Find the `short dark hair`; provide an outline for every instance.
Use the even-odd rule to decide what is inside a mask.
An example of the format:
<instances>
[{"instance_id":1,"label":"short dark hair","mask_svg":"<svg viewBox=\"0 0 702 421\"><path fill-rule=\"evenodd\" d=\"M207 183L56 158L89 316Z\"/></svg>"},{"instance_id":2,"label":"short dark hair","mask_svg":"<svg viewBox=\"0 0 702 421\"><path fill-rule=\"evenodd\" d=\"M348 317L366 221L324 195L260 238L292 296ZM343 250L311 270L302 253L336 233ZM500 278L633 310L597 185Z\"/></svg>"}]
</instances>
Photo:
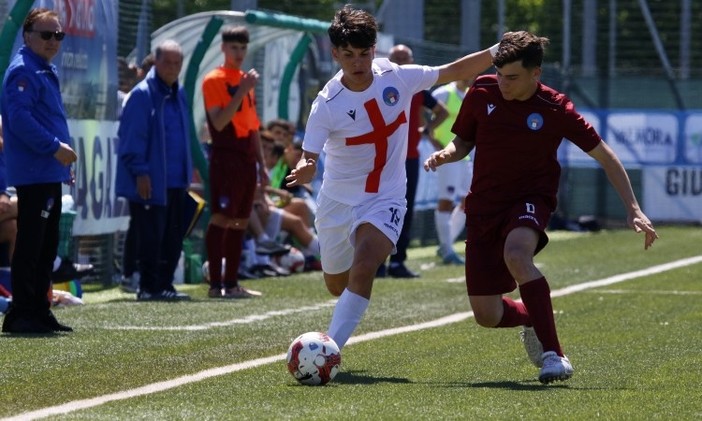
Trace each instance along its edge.
<instances>
[{"instance_id":1,"label":"short dark hair","mask_svg":"<svg viewBox=\"0 0 702 421\"><path fill-rule=\"evenodd\" d=\"M499 44L499 48L493 60L493 64L497 67L500 68L507 64L512 63L517 61L521 61L524 68L530 68L541 67L544 54L544 49L549 43L549 39L545 37L540 37L525 31L518 31L516 32L508 32L504 34Z\"/></svg>"},{"instance_id":2,"label":"short dark hair","mask_svg":"<svg viewBox=\"0 0 702 421\"><path fill-rule=\"evenodd\" d=\"M266 142L274 142L275 140L274 136L267 130L266 131L265 129L260 131L260 137L261 141Z\"/></svg>"},{"instance_id":3,"label":"short dark hair","mask_svg":"<svg viewBox=\"0 0 702 421\"><path fill-rule=\"evenodd\" d=\"M366 49L376 45L378 28L377 22L373 16L365 10L355 9L348 4L336 13L328 30L328 34L331 42L335 47L350 47Z\"/></svg>"},{"instance_id":4,"label":"short dark hair","mask_svg":"<svg viewBox=\"0 0 702 421\"><path fill-rule=\"evenodd\" d=\"M154 64L155 59L153 53L148 53L143 59L139 67L145 73L147 73L151 68Z\"/></svg>"},{"instance_id":5,"label":"short dark hair","mask_svg":"<svg viewBox=\"0 0 702 421\"><path fill-rule=\"evenodd\" d=\"M222 42L236 42L244 44L248 44L250 40L249 32L246 26L240 25L238 26L229 26L224 28L221 35Z\"/></svg>"},{"instance_id":6,"label":"short dark hair","mask_svg":"<svg viewBox=\"0 0 702 421\"><path fill-rule=\"evenodd\" d=\"M279 118L271 120L266 124L266 129L270 131L276 127L280 127L293 135L295 131L295 127L293 123L285 119Z\"/></svg>"},{"instance_id":7,"label":"short dark hair","mask_svg":"<svg viewBox=\"0 0 702 421\"><path fill-rule=\"evenodd\" d=\"M58 20L58 14L54 11L50 9L44 8L32 8L29 12L24 21L23 26L23 34L32 31L34 25L36 21L48 18L54 18Z\"/></svg>"}]
</instances>

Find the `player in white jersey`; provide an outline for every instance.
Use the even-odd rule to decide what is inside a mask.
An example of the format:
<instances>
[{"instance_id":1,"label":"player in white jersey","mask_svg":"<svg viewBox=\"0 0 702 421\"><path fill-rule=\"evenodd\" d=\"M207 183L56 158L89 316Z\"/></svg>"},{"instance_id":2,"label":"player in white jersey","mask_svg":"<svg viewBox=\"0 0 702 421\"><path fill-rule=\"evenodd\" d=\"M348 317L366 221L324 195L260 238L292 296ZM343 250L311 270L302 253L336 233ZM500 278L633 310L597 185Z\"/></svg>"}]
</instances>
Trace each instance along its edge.
<instances>
[{"instance_id":1,"label":"player in white jersey","mask_svg":"<svg viewBox=\"0 0 702 421\"><path fill-rule=\"evenodd\" d=\"M405 196L406 178L404 165L407 146L407 131L411 98L415 93L435 85L455 80L473 78L490 66L492 61L491 51L496 51L496 47L466 56L452 63L434 67L414 65L399 66L386 59L374 59L378 26L374 18L367 12L346 6L337 12L328 31L332 47L332 56L342 69L326 85L313 103L304 138L302 159L287 178L289 187L307 183L313 179L319 154L325 151L325 166L315 222L320 244L320 253L326 286L332 294L339 297L327 332L342 349L360 321L368 306L376 271L393 251L401 230L406 206Z\"/></svg>"}]
</instances>

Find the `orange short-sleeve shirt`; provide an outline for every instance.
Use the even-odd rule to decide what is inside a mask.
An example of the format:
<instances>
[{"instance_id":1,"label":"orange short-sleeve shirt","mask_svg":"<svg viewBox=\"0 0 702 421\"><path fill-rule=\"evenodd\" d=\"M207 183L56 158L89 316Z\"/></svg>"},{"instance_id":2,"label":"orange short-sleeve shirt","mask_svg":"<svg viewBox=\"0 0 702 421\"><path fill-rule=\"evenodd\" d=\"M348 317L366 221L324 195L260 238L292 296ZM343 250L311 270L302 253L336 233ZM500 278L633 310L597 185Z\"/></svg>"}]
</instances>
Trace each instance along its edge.
<instances>
[{"instance_id":1,"label":"orange short-sleeve shirt","mask_svg":"<svg viewBox=\"0 0 702 421\"><path fill-rule=\"evenodd\" d=\"M238 89L243 72L239 69L231 69L220 66L207 74L204 79L202 86L205 110L215 107L225 108ZM223 142L230 142L234 139L243 138L249 138L250 132L260 130L260 121L257 114L255 96L252 89L243 99L239 108L234 114L231 121L220 131L216 131L210 126L210 132L214 146Z\"/></svg>"}]
</instances>

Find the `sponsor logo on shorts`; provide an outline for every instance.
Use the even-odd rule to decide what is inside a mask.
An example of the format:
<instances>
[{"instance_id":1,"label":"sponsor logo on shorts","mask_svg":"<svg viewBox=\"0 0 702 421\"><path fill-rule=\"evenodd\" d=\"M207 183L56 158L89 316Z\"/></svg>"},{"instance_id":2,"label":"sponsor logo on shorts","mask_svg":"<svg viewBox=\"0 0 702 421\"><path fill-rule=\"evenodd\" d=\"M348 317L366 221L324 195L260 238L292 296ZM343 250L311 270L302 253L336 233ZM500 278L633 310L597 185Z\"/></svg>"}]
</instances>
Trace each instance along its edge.
<instances>
[{"instance_id":1,"label":"sponsor logo on shorts","mask_svg":"<svg viewBox=\"0 0 702 421\"><path fill-rule=\"evenodd\" d=\"M540 225L538 221L534 216L530 215L522 215L517 218L520 220L528 219L533 221L537 226Z\"/></svg>"},{"instance_id":2,"label":"sponsor logo on shorts","mask_svg":"<svg viewBox=\"0 0 702 421\"><path fill-rule=\"evenodd\" d=\"M387 228L391 230L396 234L399 235L399 233L398 229L394 226L387 223L382 224Z\"/></svg>"}]
</instances>

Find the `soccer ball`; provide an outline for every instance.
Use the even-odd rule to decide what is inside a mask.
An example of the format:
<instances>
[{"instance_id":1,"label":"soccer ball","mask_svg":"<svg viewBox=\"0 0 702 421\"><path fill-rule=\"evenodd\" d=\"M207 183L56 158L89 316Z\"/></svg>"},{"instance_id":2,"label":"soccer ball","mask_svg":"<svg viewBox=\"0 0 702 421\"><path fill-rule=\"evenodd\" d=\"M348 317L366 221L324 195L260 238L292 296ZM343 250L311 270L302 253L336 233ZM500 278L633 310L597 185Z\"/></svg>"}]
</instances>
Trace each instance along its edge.
<instances>
[{"instance_id":1,"label":"soccer ball","mask_svg":"<svg viewBox=\"0 0 702 421\"><path fill-rule=\"evenodd\" d=\"M331 381L337 374L340 370L341 360L341 356L339 348L335 342L327 334L320 332L307 332L297 337L290 345L287 354L287 366L288 370L296 380L302 384L309 385L323 385Z\"/></svg>"},{"instance_id":2,"label":"soccer ball","mask_svg":"<svg viewBox=\"0 0 702 421\"><path fill-rule=\"evenodd\" d=\"M288 251L288 253L278 256L273 257L275 263L280 267L287 270L291 273L300 273L304 271L305 267L305 257L303 253L299 250L293 247Z\"/></svg>"}]
</instances>

